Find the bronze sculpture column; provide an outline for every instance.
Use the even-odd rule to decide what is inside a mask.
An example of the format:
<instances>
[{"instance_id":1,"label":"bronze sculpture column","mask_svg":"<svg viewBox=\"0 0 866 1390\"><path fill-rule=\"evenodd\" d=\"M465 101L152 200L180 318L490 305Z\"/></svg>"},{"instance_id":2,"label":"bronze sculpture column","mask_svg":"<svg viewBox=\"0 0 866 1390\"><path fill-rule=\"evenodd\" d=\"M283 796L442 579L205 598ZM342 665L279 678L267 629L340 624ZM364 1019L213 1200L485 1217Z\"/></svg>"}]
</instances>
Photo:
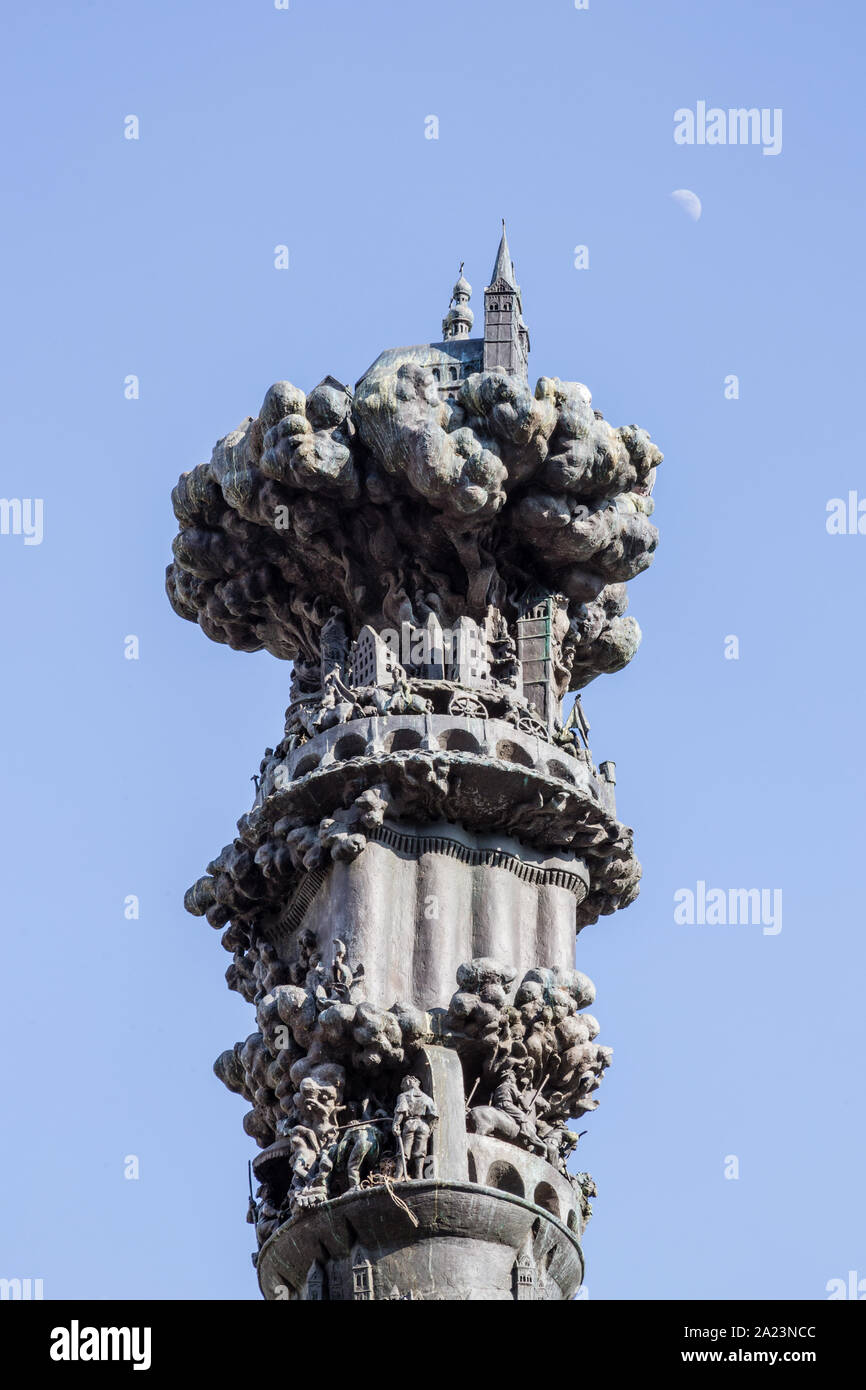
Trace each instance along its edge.
<instances>
[{"instance_id":1,"label":"bronze sculpture column","mask_svg":"<svg viewBox=\"0 0 866 1390\"><path fill-rule=\"evenodd\" d=\"M232 959L226 979L255 1007L257 1030L218 1059L215 1072L249 1104L244 1127L259 1147L250 1215L257 1237L256 1265L264 1297L291 1299L560 1299L572 1297L584 1277L580 1242L594 1188L589 1174L567 1170L578 1139L567 1123L591 1110L611 1051L597 1042L593 984L574 965L574 932L634 900L640 873L629 830L616 819L613 763L593 763L580 704L563 725L562 698L631 660L641 633L626 609L626 582L648 566L656 543L650 494L661 455L643 430L608 426L580 384L542 376L532 392L527 380L528 332L504 228L477 337L462 266L439 342L385 350L352 390L329 377L308 395L284 381L269 388L259 414L217 443L211 461L183 475L172 497L180 528L166 582L172 606L215 640L294 662L283 736L262 760L255 802L228 843L187 895L187 907L221 930Z\"/></svg>"}]
</instances>

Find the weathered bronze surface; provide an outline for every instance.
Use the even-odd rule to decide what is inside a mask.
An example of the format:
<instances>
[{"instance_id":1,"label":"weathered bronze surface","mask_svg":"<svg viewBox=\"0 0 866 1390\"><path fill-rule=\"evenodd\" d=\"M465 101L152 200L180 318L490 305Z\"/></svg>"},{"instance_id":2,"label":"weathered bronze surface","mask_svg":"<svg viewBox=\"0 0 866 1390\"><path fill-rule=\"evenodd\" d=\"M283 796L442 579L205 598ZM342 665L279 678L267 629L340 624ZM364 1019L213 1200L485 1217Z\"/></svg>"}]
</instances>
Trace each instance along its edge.
<instances>
[{"instance_id":1,"label":"weathered bronze surface","mask_svg":"<svg viewBox=\"0 0 866 1390\"><path fill-rule=\"evenodd\" d=\"M352 390L329 377L308 395L284 381L269 388L260 413L217 444L210 462L182 476L172 498L180 526L166 580L171 605L215 640L294 662L283 736L261 761L254 804L185 901L219 930L232 959L227 982L255 1007L257 1030L217 1059L215 1073L250 1105L243 1126L259 1147L249 1214L260 1247L255 1258L264 1297L293 1299L560 1299L572 1297L584 1276L580 1240L596 1190L589 1174L567 1170L579 1138L567 1123L590 1111L611 1050L597 1043L593 984L574 965L574 932L635 898L640 874L629 830L616 819L613 763L594 764L580 701L563 726L562 697L630 661L641 635L626 610L626 583L649 565L656 542L650 494L661 455L642 429L607 425L583 385L548 377L527 385L529 338L504 229L485 303L483 336L472 338L471 288L460 272L440 342L384 351Z\"/></svg>"}]
</instances>

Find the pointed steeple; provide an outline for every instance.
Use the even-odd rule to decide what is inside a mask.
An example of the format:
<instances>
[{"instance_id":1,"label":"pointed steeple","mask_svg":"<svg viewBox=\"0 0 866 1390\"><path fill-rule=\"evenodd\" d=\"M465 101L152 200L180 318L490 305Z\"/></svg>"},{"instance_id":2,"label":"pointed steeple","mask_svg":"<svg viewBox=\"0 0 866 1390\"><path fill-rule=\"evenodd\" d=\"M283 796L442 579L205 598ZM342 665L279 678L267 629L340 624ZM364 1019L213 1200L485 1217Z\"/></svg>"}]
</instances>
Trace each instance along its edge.
<instances>
[{"instance_id":1,"label":"pointed steeple","mask_svg":"<svg viewBox=\"0 0 866 1390\"><path fill-rule=\"evenodd\" d=\"M498 280L502 279L508 284L516 287L515 273L508 246L504 218L502 224L502 234L493 271L490 282L491 286L495 285Z\"/></svg>"},{"instance_id":2,"label":"pointed steeple","mask_svg":"<svg viewBox=\"0 0 866 1390\"><path fill-rule=\"evenodd\" d=\"M526 379L529 338L522 314L522 301L511 258L503 219L501 237L490 283L485 289L484 345L482 359L482 370L486 372L500 369L511 375L518 375Z\"/></svg>"}]
</instances>

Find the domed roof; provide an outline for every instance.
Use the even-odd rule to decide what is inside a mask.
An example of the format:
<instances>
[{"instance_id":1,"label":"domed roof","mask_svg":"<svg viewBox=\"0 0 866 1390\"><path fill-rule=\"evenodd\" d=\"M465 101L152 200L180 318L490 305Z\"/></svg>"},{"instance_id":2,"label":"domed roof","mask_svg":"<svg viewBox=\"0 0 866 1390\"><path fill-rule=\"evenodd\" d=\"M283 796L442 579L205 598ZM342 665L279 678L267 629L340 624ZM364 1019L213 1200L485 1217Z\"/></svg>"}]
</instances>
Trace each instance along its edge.
<instances>
[{"instance_id":1,"label":"domed roof","mask_svg":"<svg viewBox=\"0 0 866 1390\"><path fill-rule=\"evenodd\" d=\"M443 322L443 332L446 338L461 325L465 325L467 332L471 329L474 323L474 312L465 304L459 304L450 308Z\"/></svg>"}]
</instances>

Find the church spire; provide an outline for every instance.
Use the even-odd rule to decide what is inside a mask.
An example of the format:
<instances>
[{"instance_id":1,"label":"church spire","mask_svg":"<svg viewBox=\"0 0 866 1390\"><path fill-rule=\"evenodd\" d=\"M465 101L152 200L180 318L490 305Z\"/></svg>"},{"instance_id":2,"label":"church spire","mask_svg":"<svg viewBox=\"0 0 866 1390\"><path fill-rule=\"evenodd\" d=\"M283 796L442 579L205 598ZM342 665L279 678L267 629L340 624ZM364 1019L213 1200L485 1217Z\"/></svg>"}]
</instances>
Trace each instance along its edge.
<instances>
[{"instance_id":1,"label":"church spire","mask_svg":"<svg viewBox=\"0 0 866 1390\"><path fill-rule=\"evenodd\" d=\"M504 219L502 219L502 234L493 271L490 282L491 286L495 285L497 280L501 279L511 286L516 287L514 269L509 250Z\"/></svg>"},{"instance_id":2,"label":"church spire","mask_svg":"<svg viewBox=\"0 0 866 1390\"><path fill-rule=\"evenodd\" d=\"M511 258L503 219L501 237L490 283L485 290L485 319L482 370L486 372L499 369L510 375L517 375L526 379L528 374L529 336L522 315L522 301Z\"/></svg>"}]
</instances>

